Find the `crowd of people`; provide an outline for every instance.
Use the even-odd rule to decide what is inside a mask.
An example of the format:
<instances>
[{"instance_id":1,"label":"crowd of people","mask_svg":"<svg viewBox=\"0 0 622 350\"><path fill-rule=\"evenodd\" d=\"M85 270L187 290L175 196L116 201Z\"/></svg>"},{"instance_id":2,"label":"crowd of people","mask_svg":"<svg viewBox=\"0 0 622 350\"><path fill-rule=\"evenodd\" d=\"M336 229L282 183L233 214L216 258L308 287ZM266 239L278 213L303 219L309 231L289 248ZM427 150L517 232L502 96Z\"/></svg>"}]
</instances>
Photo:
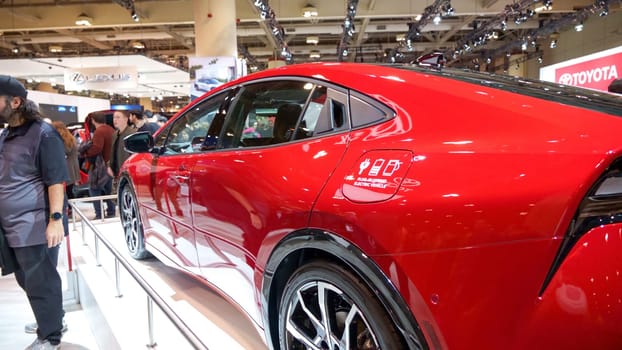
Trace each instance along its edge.
<instances>
[{"instance_id":1,"label":"crowd of people","mask_svg":"<svg viewBox=\"0 0 622 350\"><path fill-rule=\"evenodd\" d=\"M28 93L23 84L12 76L0 75L0 126L7 125L0 132L0 230L0 267L2 275L13 274L18 284L25 292L37 322L25 326L26 333L36 333L36 339L25 349L30 350L53 350L59 348L62 336L67 329L64 319L61 278L57 269L59 246L68 232L68 217L72 214L67 200L75 197L74 192L81 180L80 157L87 164L89 191L90 196L112 195L121 165L129 156L122 143L123 138L137 131L155 132L167 119L147 111L115 111L113 115L113 125L108 125L105 113L93 112L88 117L94 126L90 141L80 144L62 121L52 121L42 115L36 103L28 98ZM94 219L116 216L115 200L107 200L104 214L99 200L93 202L95 213Z\"/></svg>"}]
</instances>

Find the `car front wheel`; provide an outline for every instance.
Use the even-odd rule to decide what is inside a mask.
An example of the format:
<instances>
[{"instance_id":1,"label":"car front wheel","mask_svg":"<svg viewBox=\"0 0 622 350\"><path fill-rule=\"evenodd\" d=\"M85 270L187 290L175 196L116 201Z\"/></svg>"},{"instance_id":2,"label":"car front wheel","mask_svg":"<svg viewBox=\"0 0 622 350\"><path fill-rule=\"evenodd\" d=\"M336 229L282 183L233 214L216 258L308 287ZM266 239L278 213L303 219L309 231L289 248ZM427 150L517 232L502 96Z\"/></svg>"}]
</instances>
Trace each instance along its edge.
<instances>
[{"instance_id":1,"label":"car front wheel","mask_svg":"<svg viewBox=\"0 0 622 350\"><path fill-rule=\"evenodd\" d=\"M138 205L136 200L136 196L130 186L126 185L121 190L121 196L120 213L121 221L124 231L124 236L127 248L131 256L135 259L144 259L150 256L150 254L145 248L143 231L138 209Z\"/></svg>"},{"instance_id":2,"label":"car front wheel","mask_svg":"<svg viewBox=\"0 0 622 350\"><path fill-rule=\"evenodd\" d=\"M294 349L340 350L363 349L367 350L380 349L403 349L401 341L389 317L375 296L360 279L347 270L333 263L325 261L316 261L301 267L291 276L285 288L279 307L279 344L281 349Z\"/></svg>"}]
</instances>

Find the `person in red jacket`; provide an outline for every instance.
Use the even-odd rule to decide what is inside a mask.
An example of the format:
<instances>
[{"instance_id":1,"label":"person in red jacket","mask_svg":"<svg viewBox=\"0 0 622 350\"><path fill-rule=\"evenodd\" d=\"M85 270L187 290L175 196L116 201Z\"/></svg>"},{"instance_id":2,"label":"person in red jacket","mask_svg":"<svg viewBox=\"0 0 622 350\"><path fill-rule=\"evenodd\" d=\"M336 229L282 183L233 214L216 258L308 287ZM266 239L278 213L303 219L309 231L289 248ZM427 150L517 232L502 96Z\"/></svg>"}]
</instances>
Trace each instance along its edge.
<instances>
[{"instance_id":1,"label":"person in red jacket","mask_svg":"<svg viewBox=\"0 0 622 350\"><path fill-rule=\"evenodd\" d=\"M110 160L112 145L112 139L115 131L111 126L106 123L106 117L104 113L98 112L94 112L90 114L95 129L92 138L92 143L82 150L82 155L91 161L91 168L89 171L89 195L92 197L112 194L112 186L113 178L107 174L107 165ZM106 211L105 218L115 217L115 202L111 199L106 201ZM95 219L102 219L102 214L100 201L94 201ZM98 156L102 157L98 160ZM102 165L105 168L101 169Z\"/></svg>"}]
</instances>

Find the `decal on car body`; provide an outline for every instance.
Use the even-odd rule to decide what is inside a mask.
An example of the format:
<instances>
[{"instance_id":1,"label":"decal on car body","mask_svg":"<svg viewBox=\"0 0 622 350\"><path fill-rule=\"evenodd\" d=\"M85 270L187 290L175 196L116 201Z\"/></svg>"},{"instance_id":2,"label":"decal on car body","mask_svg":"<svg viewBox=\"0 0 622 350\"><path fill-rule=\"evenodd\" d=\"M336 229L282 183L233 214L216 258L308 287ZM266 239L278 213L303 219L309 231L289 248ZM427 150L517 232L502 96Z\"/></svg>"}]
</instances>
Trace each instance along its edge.
<instances>
[{"instance_id":1,"label":"decal on car body","mask_svg":"<svg viewBox=\"0 0 622 350\"><path fill-rule=\"evenodd\" d=\"M406 174L410 166L412 158L412 152L404 150L375 150L366 153L360 157L354 165L349 173L345 176L342 188L344 196L352 201L365 202L374 202L386 200L392 197L396 193Z\"/></svg>"}]
</instances>

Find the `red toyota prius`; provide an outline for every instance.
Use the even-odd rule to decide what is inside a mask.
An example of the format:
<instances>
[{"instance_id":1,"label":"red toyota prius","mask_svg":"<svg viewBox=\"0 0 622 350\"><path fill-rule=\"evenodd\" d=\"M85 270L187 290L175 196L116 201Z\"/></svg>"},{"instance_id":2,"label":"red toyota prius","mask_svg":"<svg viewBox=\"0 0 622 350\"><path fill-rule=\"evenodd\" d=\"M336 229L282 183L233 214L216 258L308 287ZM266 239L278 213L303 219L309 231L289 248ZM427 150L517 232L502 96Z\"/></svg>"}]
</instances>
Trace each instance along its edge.
<instances>
[{"instance_id":1,"label":"red toyota prius","mask_svg":"<svg viewBox=\"0 0 622 350\"><path fill-rule=\"evenodd\" d=\"M202 279L244 310L265 334L268 346L275 349L622 349L622 97L609 94L511 77L458 70L424 68L407 65L371 65L355 63L296 64L253 74L211 90L173 117L154 137L141 132L126 138L126 147L135 154L124 164L118 194L127 247L136 259L152 256Z\"/></svg>"}]
</instances>

